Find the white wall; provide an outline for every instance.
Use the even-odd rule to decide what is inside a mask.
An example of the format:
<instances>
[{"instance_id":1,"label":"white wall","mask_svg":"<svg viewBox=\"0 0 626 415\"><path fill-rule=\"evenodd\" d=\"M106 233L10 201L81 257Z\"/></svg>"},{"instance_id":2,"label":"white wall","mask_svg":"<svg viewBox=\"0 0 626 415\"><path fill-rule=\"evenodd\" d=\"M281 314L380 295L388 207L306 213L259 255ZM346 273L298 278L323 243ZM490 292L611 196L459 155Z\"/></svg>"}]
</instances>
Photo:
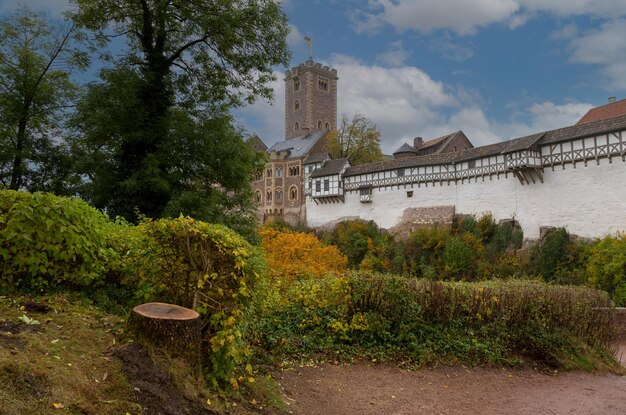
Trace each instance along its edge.
<instances>
[{"instance_id":1,"label":"white wall","mask_svg":"<svg viewBox=\"0 0 626 415\"><path fill-rule=\"evenodd\" d=\"M499 180L494 174L491 180L487 177L455 184L418 185L396 188L373 188L372 193L372 203L360 203L358 190L345 194L345 203L321 204L317 205L307 197L307 226L317 227L344 217L358 216L363 219L374 220L381 228L390 228L397 224L406 208L445 205L456 205L456 213L480 215L490 211L496 220L515 217L522 227L526 238L539 238L539 226L564 226L571 233L582 236L595 237L626 230L626 164L618 157L614 157L611 165L608 159L601 159L598 166L595 161L589 161L586 168L582 162L578 162L575 168L569 164L543 170L544 182L524 186L510 173L506 179L502 173ZM413 198L407 198L406 190L414 190Z\"/></svg>"}]
</instances>

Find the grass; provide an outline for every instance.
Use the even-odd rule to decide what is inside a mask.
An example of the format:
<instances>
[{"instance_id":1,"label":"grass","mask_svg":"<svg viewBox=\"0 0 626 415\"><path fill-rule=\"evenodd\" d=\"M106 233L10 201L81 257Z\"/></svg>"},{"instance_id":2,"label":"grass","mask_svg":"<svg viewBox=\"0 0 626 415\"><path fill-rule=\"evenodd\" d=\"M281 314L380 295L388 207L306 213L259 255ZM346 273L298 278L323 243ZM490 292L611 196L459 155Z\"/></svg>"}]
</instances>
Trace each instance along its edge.
<instances>
[{"instance_id":1,"label":"grass","mask_svg":"<svg viewBox=\"0 0 626 415\"><path fill-rule=\"evenodd\" d=\"M22 305L27 299L23 297L0 297L0 387L0 415L21 415L50 413L57 407L64 409L64 413L75 414L141 414L141 407L132 399L133 389L123 374L119 362L106 354L108 349L116 345L117 337L123 329L123 320L119 317L106 314L84 302L72 305L64 295L35 300L51 308L46 314L28 312ZM23 314L40 321L39 325L27 325L18 321Z\"/></svg>"}]
</instances>

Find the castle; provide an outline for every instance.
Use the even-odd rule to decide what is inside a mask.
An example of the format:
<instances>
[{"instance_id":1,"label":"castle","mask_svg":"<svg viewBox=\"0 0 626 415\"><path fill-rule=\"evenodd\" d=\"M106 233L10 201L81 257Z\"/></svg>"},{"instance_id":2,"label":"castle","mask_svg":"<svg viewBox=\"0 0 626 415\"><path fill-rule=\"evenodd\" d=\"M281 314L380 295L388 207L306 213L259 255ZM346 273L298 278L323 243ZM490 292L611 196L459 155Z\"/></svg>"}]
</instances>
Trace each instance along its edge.
<instances>
[{"instance_id":1,"label":"castle","mask_svg":"<svg viewBox=\"0 0 626 415\"><path fill-rule=\"evenodd\" d=\"M285 79L285 139L268 149L270 157L265 174L257 178L254 185L263 221L278 217L292 224L303 223L311 227L331 226L341 220L358 218L375 221L380 227L405 234L416 227L436 223L450 223L454 215L491 213L496 220L516 219L527 238L538 238L543 226L562 226L579 236L596 237L626 229L626 100L616 101L591 110L575 125L474 148L462 131L427 141L419 138L400 147L390 160L352 167L347 159L330 160L326 144L328 132L336 127L337 72L310 61L287 72Z\"/></svg>"}]
</instances>

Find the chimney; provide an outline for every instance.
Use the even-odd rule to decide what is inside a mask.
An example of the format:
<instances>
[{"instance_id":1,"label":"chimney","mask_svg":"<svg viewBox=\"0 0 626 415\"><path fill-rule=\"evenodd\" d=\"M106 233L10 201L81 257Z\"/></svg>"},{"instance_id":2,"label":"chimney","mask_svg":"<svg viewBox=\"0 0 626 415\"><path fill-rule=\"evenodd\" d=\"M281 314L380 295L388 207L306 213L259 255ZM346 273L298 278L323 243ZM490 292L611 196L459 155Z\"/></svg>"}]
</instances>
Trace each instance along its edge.
<instances>
[{"instance_id":1,"label":"chimney","mask_svg":"<svg viewBox=\"0 0 626 415\"><path fill-rule=\"evenodd\" d=\"M414 147L416 150L422 147L424 142L423 138L421 137L415 137L414 140Z\"/></svg>"},{"instance_id":2,"label":"chimney","mask_svg":"<svg viewBox=\"0 0 626 415\"><path fill-rule=\"evenodd\" d=\"M608 103L611 104L616 102L616 97L614 96L612 96L608 98Z\"/></svg>"}]
</instances>

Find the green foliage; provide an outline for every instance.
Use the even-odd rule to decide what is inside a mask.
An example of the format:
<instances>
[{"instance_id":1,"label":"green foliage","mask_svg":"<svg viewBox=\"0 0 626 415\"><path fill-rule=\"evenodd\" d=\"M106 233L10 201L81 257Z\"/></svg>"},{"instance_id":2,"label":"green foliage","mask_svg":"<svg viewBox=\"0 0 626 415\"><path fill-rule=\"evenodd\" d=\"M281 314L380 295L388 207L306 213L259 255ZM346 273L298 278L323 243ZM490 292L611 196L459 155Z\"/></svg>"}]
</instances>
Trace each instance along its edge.
<instances>
[{"instance_id":1,"label":"green foliage","mask_svg":"<svg viewBox=\"0 0 626 415\"><path fill-rule=\"evenodd\" d=\"M541 276L546 281L553 281L559 268L566 265L568 257L568 251L571 245L568 232L563 228L557 228L547 233L543 240L533 248L531 255L531 262L533 263L534 273Z\"/></svg>"},{"instance_id":2,"label":"green foliage","mask_svg":"<svg viewBox=\"0 0 626 415\"><path fill-rule=\"evenodd\" d=\"M626 306L626 234L622 234L615 237L607 236L592 246L589 253L589 260L587 268L589 283L592 287L599 288L608 292L618 306Z\"/></svg>"},{"instance_id":3,"label":"green foliage","mask_svg":"<svg viewBox=\"0 0 626 415\"><path fill-rule=\"evenodd\" d=\"M254 248L240 236L224 226L209 224L182 216L176 219L144 220L137 226L127 242L129 251L124 260L124 270L127 284L134 284L137 288L137 293L143 301L164 301L195 309L204 317L204 335L209 347L207 358L210 370L210 376L216 386L227 382L235 386L233 373L249 355L246 344L242 336L246 326L248 303L262 263Z\"/></svg>"},{"instance_id":4,"label":"green foliage","mask_svg":"<svg viewBox=\"0 0 626 415\"><path fill-rule=\"evenodd\" d=\"M585 357L592 350L607 350L614 338L613 313L610 302L606 295L590 289L556 287L540 283L516 281L479 283L446 283L376 274L355 274L346 278L329 277L325 279L301 280L288 291L281 294L270 284L261 283L255 300L258 305L254 324L255 341L267 352L301 358L312 353L355 355L382 358L394 357L410 363L449 362L512 364L524 359L552 368L572 367L572 355Z\"/></svg>"},{"instance_id":5,"label":"green foliage","mask_svg":"<svg viewBox=\"0 0 626 415\"><path fill-rule=\"evenodd\" d=\"M380 232L376 224L372 221L354 220L343 221L336 225L332 231L321 235L321 239L326 243L332 244L338 247L341 252L348 258L348 264L350 268L357 268L361 263L365 257L368 251L368 240L379 240Z\"/></svg>"},{"instance_id":6,"label":"green foliage","mask_svg":"<svg viewBox=\"0 0 626 415\"><path fill-rule=\"evenodd\" d=\"M449 238L445 246L443 254L444 267L445 273L453 279L467 279L471 280L476 278L479 270L479 260L481 260L484 253L484 248L479 239L471 233L467 232L461 236L453 236Z\"/></svg>"},{"instance_id":7,"label":"green foliage","mask_svg":"<svg viewBox=\"0 0 626 415\"><path fill-rule=\"evenodd\" d=\"M384 159L380 146L380 132L372 121L359 114L355 114L350 121L345 114L342 119L342 125L340 129L330 133L328 145L329 151L332 158L348 158L352 166L380 161Z\"/></svg>"},{"instance_id":8,"label":"green foliage","mask_svg":"<svg viewBox=\"0 0 626 415\"><path fill-rule=\"evenodd\" d=\"M88 62L87 54L75 45L82 40L82 33L66 22L58 21L53 24L41 14L35 13L26 8L21 8L0 20L0 187L17 190L65 192L65 180L69 176L71 164L65 143L59 141L64 109L71 104L78 90L70 78L70 72L84 70Z\"/></svg>"},{"instance_id":9,"label":"green foliage","mask_svg":"<svg viewBox=\"0 0 626 415\"><path fill-rule=\"evenodd\" d=\"M109 245L108 232L112 227L106 215L89 206L85 201L38 193L33 194L14 191L0 191L0 286L7 288L30 288L40 290L58 286L81 287L92 286L103 282L109 271L119 260L118 254Z\"/></svg>"},{"instance_id":10,"label":"green foliage","mask_svg":"<svg viewBox=\"0 0 626 415\"><path fill-rule=\"evenodd\" d=\"M285 39L288 32L286 17L277 2L263 0L242 2L222 1L189 2L185 0L137 2L133 0L77 0L73 18L77 25L94 31L102 42L123 34L128 40L128 48L117 58L110 57L115 63L115 69L104 69L101 74L102 82L92 84L77 111L74 123L77 131L74 149L80 161L81 173L91 179L84 184L84 194L97 205L130 221L135 221L135 209L150 217L175 217L182 213L204 220L225 223L252 236L253 222L250 181L259 159L243 141L241 131L234 127L228 112L230 108L252 102L259 97L270 99L272 95L271 82L275 79L273 67L288 64L289 54Z\"/></svg>"}]
</instances>

